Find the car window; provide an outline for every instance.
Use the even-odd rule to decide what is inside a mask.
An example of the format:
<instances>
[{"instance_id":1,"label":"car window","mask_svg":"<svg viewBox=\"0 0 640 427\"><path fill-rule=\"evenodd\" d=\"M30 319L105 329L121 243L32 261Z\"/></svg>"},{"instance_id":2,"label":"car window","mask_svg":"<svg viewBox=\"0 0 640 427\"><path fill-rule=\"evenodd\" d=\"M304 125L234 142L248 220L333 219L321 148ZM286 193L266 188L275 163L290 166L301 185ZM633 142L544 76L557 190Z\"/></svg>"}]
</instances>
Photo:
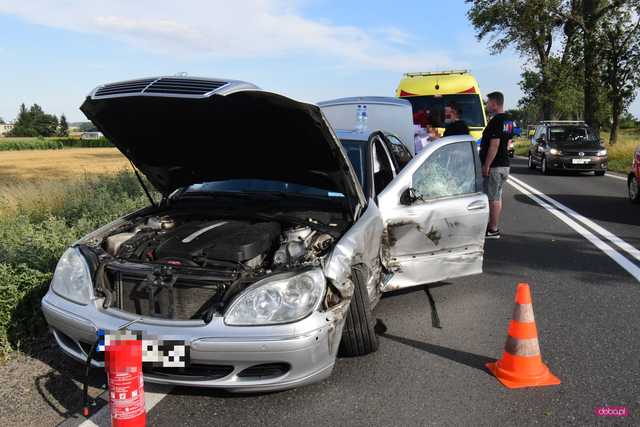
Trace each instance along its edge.
<instances>
[{"instance_id":1,"label":"car window","mask_svg":"<svg viewBox=\"0 0 640 427\"><path fill-rule=\"evenodd\" d=\"M596 142L595 133L590 129L583 126L554 126L549 129L550 142L566 144L581 144L587 142Z\"/></svg>"},{"instance_id":2,"label":"car window","mask_svg":"<svg viewBox=\"0 0 640 427\"><path fill-rule=\"evenodd\" d=\"M412 158L411 154L404 144L400 140L400 139L393 135L386 135L388 142L387 147L394 161L396 168L396 173L403 169L406 164L410 162Z\"/></svg>"},{"instance_id":3,"label":"car window","mask_svg":"<svg viewBox=\"0 0 640 427\"><path fill-rule=\"evenodd\" d=\"M183 194L186 195L197 193L212 193L223 192L236 193L253 192L276 193L282 193L329 197L345 197L342 193L333 192L313 187L298 184L267 180L253 179L232 179L230 180L205 182L192 185L186 188Z\"/></svg>"},{"instance_id":4,"label":"car window","mask_svg":"<svg viewBox=\"0 0 640 427\"><path fill-rule=\"evenodd\" d=\"M542 126L538 126L536 129L536 131L532 141L534 143L538 143L538 140L542 135L544 127Z\"/></svg>"},{"instance_id":5,"label":"car window","mask_svg":"<svg viewBox=\"0 0 640 427\"><path fill-rule=\"evenodd\" d=\"M425 200L471 193L476 193L476 173L474 155L470 142L460 142L447 145L438 149L418 168L412 177L412 185Z\"/></svg>"},{"instance_id":6,"label":"car window","mask_svg":"<svg viewBox=\"0 0 640 427\"><path fill-rule=\"evenodd\" d=\"M381 193L393 179L394 175L390 159L380 138L376 137L374 140L373 155L373 163L374 189L374 193L376 196Z\"/></svg>"}]
</instances>

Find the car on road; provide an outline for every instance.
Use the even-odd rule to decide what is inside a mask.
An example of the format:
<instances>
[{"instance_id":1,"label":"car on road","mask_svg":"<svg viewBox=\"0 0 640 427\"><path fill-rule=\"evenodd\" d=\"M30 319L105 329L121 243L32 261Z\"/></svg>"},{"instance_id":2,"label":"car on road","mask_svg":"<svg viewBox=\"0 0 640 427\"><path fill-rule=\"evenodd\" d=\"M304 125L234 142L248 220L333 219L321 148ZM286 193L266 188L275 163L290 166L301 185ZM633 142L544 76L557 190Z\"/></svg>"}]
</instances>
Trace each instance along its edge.
<instances>
[{"instance_id":1,"label":"car on road","mask_svg":"<svg viewBox=\"0 0 640 427\"><path fill-rule=\"evenodd\" d=\"M593 129L581 121L544 121L537 125L531 141L528 156L528 166L532 169L540 168L541 172L548 175L556 171L593 172L598 176L603 176L607 170L608 162L607 151Z\"/></svg>"},{"instance_id":2,"label":"car on road","mask_svg":"<svg viewBox=\"0 0 640 427\"><path fill-rule=\"evenodd\" d=\"M628 184L628 192L629 200L634 203L640 203L640 146L638 146L635 151L633 160L630 172L629 172L627 180Z\"/></svg>"},{"instance_id":3,"label":"car on road","mask_svg":"<svg viewBox=\"0 0 640 427\"><path fill-rule=\"evenodd\" d=\"M471 136L441 138L410 159L393 148L405 149L388 135L377 132L340 141L318 106L299 102L240 81L176 76L133 80L99 86L88 95L80 109L154 187L162 199L150 197L149 206L126 215L86 235L65 251L58 263L49 289L42 301L42 310L61 350L76 359L86 360L98 331L130 330L142 336L144 379L151 382L218 388L241 392L272 391L305 385L330 376L338 353L353 357L375 351L378 345L372 310L384 292L482 272L484 238L488 217L488 202L481 190L481 166ZM104 366L99 356L90 363ZM175 360L177 350L185 359Z\"/></svg>"}]
</instances>

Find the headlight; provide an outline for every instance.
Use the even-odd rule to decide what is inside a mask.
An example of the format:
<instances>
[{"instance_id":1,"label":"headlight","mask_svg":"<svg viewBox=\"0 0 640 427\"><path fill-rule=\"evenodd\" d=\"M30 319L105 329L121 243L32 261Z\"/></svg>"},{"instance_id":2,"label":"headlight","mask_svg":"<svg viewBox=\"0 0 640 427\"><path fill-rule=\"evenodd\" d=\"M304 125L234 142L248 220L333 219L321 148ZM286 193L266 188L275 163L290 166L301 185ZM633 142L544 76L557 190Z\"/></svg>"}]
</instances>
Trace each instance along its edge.
<instances>
[{"instance_id":1,"label":"headlight","mask_svg":"<svg viewBox=\"0 0 640 427\"><path fill-rule=\"evenodd\" d=\"M607 154L607 150L605 149L603 149L597 152L597 156L606 156Z\"/></svg>"},{"instance_id":2,"label":"headlight","mask_svg":"<svg viewBox=\"0 0 640 427\"><path fill-rule=\"evenodd\" d=\"M562 151L555 148L551 148L550 150L550 154L555 155L561 155L562 153Z\"/></svg>"},{"instance_id":3,"label":"headlight","mask_svg":"<svg viewBox=\"0 0 640 427\"><path fill-rule=\"evenodd\" d=\"M224 320L227 325L265 325L287 323L299 320L311 314L318 306L324 294L326 285L324 275L320 269L315 269L296 274L287 273L267 278L251 286L235 300L227 311Z\"/></svg>"},{"instance_id":4,"label":"headlight","mask_svg":"<svg viewBox=\"0 0 640 427\"><path fill-rule=\"evenodd\" d=\"M54 292L63 297L80 304L85 305L90 302L92 294L92 278L87 264L82 254L75 248L69 248L64 253L58 262L51 284L51 288Z\"/></svg>"}]
</instances>

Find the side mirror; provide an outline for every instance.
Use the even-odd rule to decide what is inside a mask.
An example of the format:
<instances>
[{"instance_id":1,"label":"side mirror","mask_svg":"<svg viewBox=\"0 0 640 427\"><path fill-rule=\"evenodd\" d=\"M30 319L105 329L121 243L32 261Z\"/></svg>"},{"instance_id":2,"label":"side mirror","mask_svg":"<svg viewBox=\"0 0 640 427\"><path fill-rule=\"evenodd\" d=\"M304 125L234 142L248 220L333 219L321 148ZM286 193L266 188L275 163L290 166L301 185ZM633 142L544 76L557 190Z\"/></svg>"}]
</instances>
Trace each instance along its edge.
<instances>
[{"instance_id":1,"label":"side mirror","mask_svg":"<svg viewBox=\"0 0 640 427\"><path fill-rule=\"evenodd\" d=\"M403 191L400 197L400 204L407 206L414 204L418 200L424 201L423 197L415 188L410 187Z\"/></svg>"}]
</instances>

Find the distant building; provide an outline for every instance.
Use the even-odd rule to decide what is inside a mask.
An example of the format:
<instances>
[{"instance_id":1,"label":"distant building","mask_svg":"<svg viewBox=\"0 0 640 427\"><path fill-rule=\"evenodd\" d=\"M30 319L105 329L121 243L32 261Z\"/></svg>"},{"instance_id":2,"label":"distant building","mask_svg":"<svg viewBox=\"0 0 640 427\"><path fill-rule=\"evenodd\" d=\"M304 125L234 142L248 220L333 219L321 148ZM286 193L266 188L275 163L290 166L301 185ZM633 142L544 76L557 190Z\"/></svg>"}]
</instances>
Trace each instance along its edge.
<instances>
[{"instance_id":1,"label":"distant building","mask_svg":"<svg viewBox=\"0 0 640 427\"><path fill-rule=\"evenodd\" d=\"M103 132L85 132L81 134L81 139L86 140L94 140L99 139L104 137L102 133Z\"/></svg>"},{"instance_id":2,"label":"distant building","mask_svg":"<svg viewBox=\"0 0 640 427\"><path fill-rule=\"evenodd\" d=\"M0 137L4 137L13 129L14 125L11 123L7 123L5 124L0 124Z\"/></svg>"}]
</instances>

